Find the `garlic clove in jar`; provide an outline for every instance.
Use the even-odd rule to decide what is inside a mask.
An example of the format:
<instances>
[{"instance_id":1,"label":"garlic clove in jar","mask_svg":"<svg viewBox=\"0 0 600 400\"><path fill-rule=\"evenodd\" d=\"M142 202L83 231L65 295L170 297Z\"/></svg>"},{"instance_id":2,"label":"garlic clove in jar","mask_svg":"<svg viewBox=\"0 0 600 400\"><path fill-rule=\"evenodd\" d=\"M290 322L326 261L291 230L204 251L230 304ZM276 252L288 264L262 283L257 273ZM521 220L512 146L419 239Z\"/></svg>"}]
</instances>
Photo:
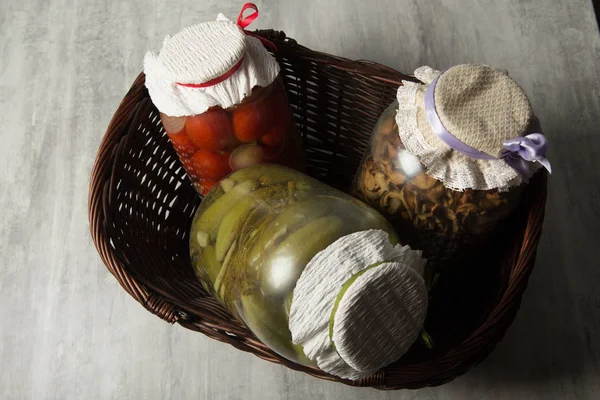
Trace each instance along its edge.
<instances>
[{"instance_id":1,"label":"garlic clove in jar","mask_svg":"<svg viewBox=\"0 0 600 400\"><path fill-rule=\"evenodd\" d=\"M234 171L249 167L255 165L259 164L262 162L264 154L263 150L260 146L253 144L247 144L239 147L232 152L230 158L230 166Z\"/></svg>"}]
</instances>

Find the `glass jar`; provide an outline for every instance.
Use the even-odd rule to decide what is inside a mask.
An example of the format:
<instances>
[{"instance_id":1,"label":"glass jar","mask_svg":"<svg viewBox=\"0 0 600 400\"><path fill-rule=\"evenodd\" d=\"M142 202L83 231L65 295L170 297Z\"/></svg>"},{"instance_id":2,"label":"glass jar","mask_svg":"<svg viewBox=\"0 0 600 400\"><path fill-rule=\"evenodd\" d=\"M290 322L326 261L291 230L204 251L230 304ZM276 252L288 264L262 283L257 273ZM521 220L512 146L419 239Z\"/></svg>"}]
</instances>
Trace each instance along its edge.
<instances>
[{"instance_id":1,"label":"glass jar","mask_svg":"<svg viewBox=\"0 0 600 400\"><path fill-rule=\"evenodd\" d=\"M268 87L254 87L250 96L246 97L241 103L227 109L212 107L205 112L194 116L173 117L160 113L162 123L187 173L198 192L204 196L221 179L233 171L260 163L273 163L285 165L298 170L304 170L304 155L300 138L296 130L281 77L277 77Z\"/></svg>"},{"instance_id":2,"label":"glass jar","mask_svg":"<svg viewBox=\"0 0 600 400\"><path fill-rule=\"evenodd\" d=\"M373 229L387 231L391 245L397 245L397 238L390 224L377 212L358 200L294 170L279 166L264 164L237 171L216 185L202 202L193 219L190 238L190 254L195 271L206 290L213 295L234 315L246 324L261 341L279 354L295 362L307 365L313 364L304 354L302 347L293 343L288 324L294 287L306 265L316 254L340 238L355 232Z\"/></svg>"},{"instance_id":3,"label":"glass jar","mask_svg":"<svg viewBox=\"0 0 600 400\"><path fill-rule=\"evenodd\" d=\"M438 246L442 243L455 245L464 241L470 242L482 240L498 226L518 205L522 187L516 187L506 192L495 190L472 190L456 191L445 187L443 183L425 173L424 167L418 159L405 149L398 133L398 126L395 119L398 102L394 101L382 114L373 130L371 141L354 180L352 194L379 211L390 220L400 236L400 241L424 251L425 257L430 257L449 250Z\"/></svg>"}]
</instances>

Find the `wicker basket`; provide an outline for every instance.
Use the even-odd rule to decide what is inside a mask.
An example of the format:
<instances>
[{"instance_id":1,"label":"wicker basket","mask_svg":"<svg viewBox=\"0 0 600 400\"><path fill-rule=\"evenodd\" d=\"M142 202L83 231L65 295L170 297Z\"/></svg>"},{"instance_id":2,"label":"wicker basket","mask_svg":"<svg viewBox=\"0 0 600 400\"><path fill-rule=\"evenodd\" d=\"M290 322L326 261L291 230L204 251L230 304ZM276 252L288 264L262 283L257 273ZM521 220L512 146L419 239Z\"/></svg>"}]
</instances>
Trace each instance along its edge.
<instances>
[{"instance_id":1,"label":"wicker basket","mask_svg":"<svg viewBox=\"0 0 600 400\"><path fill-rule=\"evenodd\" d=\"M443 384L464 373L487 356L502 337L515 316L533 266L542 226L546 193L546 174L537 174L528 187L526 201L499 235L495 246L463 260L463 272L440 280L439 296L444 300L431 303L427 326L437 343L433 351L417 345L401 360L370 377L356 382L340 380L317 369L300 366L278 356L260 342L202 289L191 268L188 252L188 232L193 214L200 201L167 139L155 109L144 86L144 75L140 74L118 108L101 143L91 178L89 202L89 214L92 237L103 261L125 290L147 309L170 323L177 323L262 358L320 378L357 386L370 386L381 389L416 388ZM365 61L352 61L313 51L301 46L280 31L258 31L278 46L277 58L299 130L307 152L309 174L338 188L347 190L368 142L372 128L381 112L393 99L400 80L415 79L383 66Z\"/></svg>"}]
</instances>

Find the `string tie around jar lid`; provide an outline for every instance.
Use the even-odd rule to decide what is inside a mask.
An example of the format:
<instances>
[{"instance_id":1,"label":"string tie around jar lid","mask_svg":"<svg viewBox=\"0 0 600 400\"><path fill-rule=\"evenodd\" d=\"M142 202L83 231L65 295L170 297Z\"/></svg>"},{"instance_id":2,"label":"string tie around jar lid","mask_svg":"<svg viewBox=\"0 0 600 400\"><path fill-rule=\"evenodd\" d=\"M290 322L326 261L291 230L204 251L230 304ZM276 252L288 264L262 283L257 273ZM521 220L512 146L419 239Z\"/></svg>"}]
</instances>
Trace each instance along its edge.
<instances>
[{"instance_id":1,"label":"string tie around jar lid","mask_svg":"<svg viewBox=\"0 0 600 400\"><path fill-rule=\"evenodd\" d=\"M523 137L521 136L506 140L503 143L504 150L501 153L499 158L503 160L521 175L527 175L527 162L537 162L544 166L551 174L551 165L548 159L544 157L547 147L547 138L541 133L531 133ZM431 83L426 90L424 97L424 102L427 120L436 136L451 148L471 158L485 160L494 160L498 158L469 146L455 136L444 126L436 109L435 100L435 88L439 78L446 71L442 71Z\"/></svg>"}]
</instances>

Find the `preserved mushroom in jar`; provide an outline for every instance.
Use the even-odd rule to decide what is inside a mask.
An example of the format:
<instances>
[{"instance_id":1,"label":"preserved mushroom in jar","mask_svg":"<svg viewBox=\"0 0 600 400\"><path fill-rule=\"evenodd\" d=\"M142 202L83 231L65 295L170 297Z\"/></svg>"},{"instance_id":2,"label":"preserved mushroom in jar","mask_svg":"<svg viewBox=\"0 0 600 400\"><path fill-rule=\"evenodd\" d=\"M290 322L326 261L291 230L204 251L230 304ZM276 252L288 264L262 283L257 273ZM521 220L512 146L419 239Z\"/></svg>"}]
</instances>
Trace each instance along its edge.
<instances>
[{"instance_id":1,"label":"preserved mushroom in jar","mask_svg":"<svg viewBox=\"0 0 600 400\"><path fill-rule=\"evenodd\" d=\"M423 239L438 236L451 240L457 239L473 241L486 238L518 205L524 183L543 165L549 165L544 157L545 139L539 132L539 125L522 90L505 74L490 67L474 65L459 65L441 73L426 67L420 68L414 74L426 84L406 82L398 89L398 97L382 114L374 128L369 146L353 182L353 194L384 214L399 232L401 240L425 251L426 256L441 249L428 248L439 245L437 241ZM521 159L518 151L532 143L538 147L538 154L529 160Z\"/></svg>"},{"instance_id":2,"label":"preserved mushroom in jar","mask_svg":"<svg viewBox=\"0 0 600 400\"><path fill-rule=\"evenodd\" d=\"M388 222L377 212L363 203L299 172L281 166L264 164L235 172L217 184L206 197L195 214L190 235L190 251L194 269L206 290L213 295L234 315L244 322L259 339L277 353L293 361L307 365L317 364L328 372L351 379L362 377L401 356L415 340L423 324L427 306L427 293L422 275L424 263L419 252L398 244L395 233ZM371 337L356 333L365 326L380 327ZM362 343L371 349L368 357L361 356ZM372 308L378 306L378 311L364 312L364 307ZM356 314L356 325L348 327ZM374 285L376 293L368 292ZM394 333L394 339L386 336Z\"/></svg>"},{"instance_id":3,"label":"preserved mushroom in jar","mask_svg":"<svg viewBox=\"0 0 600 400\"><path fill-rule=\"evenodd\" d=\"M200 194L205 195L221 179L233 171L261 163L277 163L304 170L304 155L300 139L296 129L277 62L267 51L258 37L247 35L241 13L237 24L220 15L216 21L198 24L185 29L173 37L166 37L159 55L149 52L145 59L146 84L153 102L159 110L162 124L188 176Z\"/></svg>"}]
</instances>

